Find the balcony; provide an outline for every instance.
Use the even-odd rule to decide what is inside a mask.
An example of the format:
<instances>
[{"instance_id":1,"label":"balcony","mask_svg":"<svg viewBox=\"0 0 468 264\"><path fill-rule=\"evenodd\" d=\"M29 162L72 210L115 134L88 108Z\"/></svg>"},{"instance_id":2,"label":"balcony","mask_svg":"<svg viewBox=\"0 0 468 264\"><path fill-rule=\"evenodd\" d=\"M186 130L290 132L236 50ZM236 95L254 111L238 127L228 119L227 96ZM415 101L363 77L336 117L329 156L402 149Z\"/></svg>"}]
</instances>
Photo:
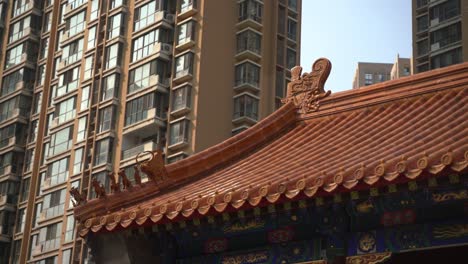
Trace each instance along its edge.
<instances>
[{"instance_id":1,"label":"balcony","mask_svg":"<svg viewBox=\"0 0 468 264\"><path fill-rule=\"evenodd\" d=\"M17 138L14 136L0 141L0 149L1 149L14 146L17 145L24 145L24 142L18 142Z\"/></svg>"},{"instance_id":2,"label":"balcony","mask_svg":"<svg viewBox=\"0 0 468 264\"><path fill-rule=\"evenodd\" d=\"M167 78L165 79L160 76L155 74L156 75L151 75L146 79L142 80L137 83L133 83L129 85L128 94L128 98L126 99L130 99L130 97L138 97L141 93L142 92L146 93L151 91L155 91L163 93L168 93L169 84L169 80Z\"/></svg>"},{"instance_id":3,"label":"balcony","mask_svg":"<svg viewBox=\"0 0 468 264\"><path fill-rule=\"evenodd\" d=\"M30 109L22 108L17 108L3 114L0 114L0 122L2 122L11 119L28 119Z\"/></svg>"},{"instance_id":4,"label":"balcony","mask_svg":"<svg viewBox=\"0 0 468 264\"><path fill-rule=\"evenodd\" d=\"M8 243L11 242L11 232L12 231L8 230L8 226L4 225L0 225L0 242Z\"/></svg>"},{"instance_id":5,"label":"balcony","mask_svg":"<svg viewBox=\"0 0 468 264\"><path fill-rule=\"evenodd\" d=\"M198 11L196 8L196 2L195 0L191 2L181 6L178 13L178 21L182 21L191 16L194 16Z\"/></svg>"},{"instance_id":6,"label":"balcony","mask_svg":"<svg viewBox=\"0 0 468 264\"><path fill-rule=\"evenodd\" d=\"M129 124L126 124L123 130L123 134L127 135L131 134L135 134L139 136L146 134L154 134L154 132L159 130L161 127L165 127L166 122L164 117L162 115L160 109L159 112L156 108L152 108L147 111L146 115L140 120L133 122Z\"/></svg>"},{"instance_id":7,"label":"balcony","mask_svg":"<svg viewBox=\"0 0 468 264\"><path fill-rule=\"evenodd\" d=\"M175 18L173 14L168 13L165 11L159 11L154 14L154 23L159 24L157 23L161 23L167 28L172 28L175 21Z\"/></svg>"},{"instance_id":8,"label":"balcony","mask_svg":"<svg viewBox=\"0 0 468 264\"><path fill-rule=\"evenodd\" d=\"M154 56L157 58L161 58L167 60L165 61L169 61L171 59L172 51L172 45L166 43L158 42L154 44L153 45L150 56Z\"/></svg>"},{"instance_id":9,"label":"balcony","mask_svg":"<svg viewBox=\"0 0 468 264\"><path fill-rule=\"evenodd\" d=\"M0 177L11 176L9 177L13 176L15 179L16 177L16 170L11 164L3 167L0 167Z\"/></svg>"},{"instance_id":10,"label":"balcony","mask_svg":"<svg viewBox=\"0 0 468 264\"><path fill-rule=\"evenodd\" d=\"M247 92L249 91L255 93L259 92L260 88L259 87L259 80L256 78L250 77L246 77L244 78L236 79L234 89L237 92Z\"/></svg>"},{"instance_id":11,"label":"balcony","mask_svg":"<svg viewBox=\"0 0 468 264\"><path fill-rule=\"evenodd\" d=\"M236 25L237 29L240 30L247 28L252 28L257 30L260 31L262 30L262 17L255 14L246 14L238 17L238 22Z\"/></svg>"},{"instance_id":12,"label":"balcony","mask_svg":"<svg viewBox=\"0 0 468 264\"><path fill-rule=\"evenodd\" d=\"M134 162L134 158L140 153L146 151L152 151L157 149L158 148L158 144L154 143L153 141L149 141L149 142L142 143L142 144L123 151L122 150L121 166L125 167L129 165Z\"/></svg>"},{"instance_id":13,"label":"balcony","mask_svg":"<svg viewBox=\"0 0 468 264\"><path fill-rule=\"evenodd\" d=\"M238 48L237 52L236 57L235 57L238 62L248 59L258 63L261 59L261 53L260 48L259 48L251 46L243 48Z\"/></svg>"}]
</instances>

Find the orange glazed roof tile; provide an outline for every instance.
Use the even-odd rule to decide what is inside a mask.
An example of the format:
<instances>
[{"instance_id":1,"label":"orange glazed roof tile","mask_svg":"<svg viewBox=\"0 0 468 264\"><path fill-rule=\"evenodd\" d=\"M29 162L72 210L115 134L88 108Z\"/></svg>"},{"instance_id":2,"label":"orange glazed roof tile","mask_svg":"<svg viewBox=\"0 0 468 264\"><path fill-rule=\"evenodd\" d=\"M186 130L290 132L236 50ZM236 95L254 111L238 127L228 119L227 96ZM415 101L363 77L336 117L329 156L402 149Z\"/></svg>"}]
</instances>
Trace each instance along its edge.
<instances>
[{"instance_id":1,"label":"orange glazed roof tile","mask_svg":"<svg viewBox=\"0 0 468 264\"><path fill-rule=\"evenodd\" d=\"M234 210L244 206L257 206L262 202L274 203L280 199L293 199L299 195L307 197L329 195L335 192L362 189L415 179L422 175L439 175L444 171L464 172L468 168L468 63L461 64L400 79L331 95L322 89L331 67L327 59L320 59L314 64L312 73L300 76L301 69L297 67L292 70L292 81L288 87L288 94L283 107L251 128L217 145L176 163L164 166L168 175L166 180L158 184L153 181L88 202L75 208L75 215L80 223L80 235L103 230L111 231L116 228L125 228L132 224L158 223L228 210Z\"/></svg>"}]
</instances>

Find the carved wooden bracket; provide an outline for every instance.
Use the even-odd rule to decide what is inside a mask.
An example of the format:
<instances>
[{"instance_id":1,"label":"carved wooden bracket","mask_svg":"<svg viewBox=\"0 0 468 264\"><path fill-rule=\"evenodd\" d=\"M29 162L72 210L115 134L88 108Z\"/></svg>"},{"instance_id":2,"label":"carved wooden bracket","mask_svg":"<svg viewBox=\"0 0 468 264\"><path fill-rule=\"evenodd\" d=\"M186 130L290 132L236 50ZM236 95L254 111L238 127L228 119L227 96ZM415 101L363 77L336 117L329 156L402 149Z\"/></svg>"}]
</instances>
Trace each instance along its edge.
<instances>
[{"instance_id":1,"label":"carved wooden bracket","mask_svg":"<svg viewBox=\"0 0 468 264\"><path fill-rule=\"evenodd\" d=\"M390 252L385 252L381 253L369 254L355 256L347 257L346 260L346 264L374 264L381 263L386 260L390 258L392 253Z\"/></svg>"},{"instance_id":2,"label":"carved wooden bracket","mask_svg":"<svg viewBox=\"0 0 468 264\"><path fill-rule=\"evenodd\" d=\"M77 206L81 205L86 203L87 199L86 200L86 195L83 194L79 192L78 188L72 187L71 187L69 191L71 196L73 197L72 202L74 207Z\"/></svg>"},{"instance_id":3,"label":"carved wooden bracket","mask_svg":"<svg viewBox=\"0 0 468 264\"><path fill-rule=\"evenodd\" d=\"M314 62L311 73L304 73L301 77L302 67L298 66L291 69L291 81L288 85L287 90L287 96L281 101L284 103L293 102L299 109L300 113L306 113L318 111L320 104L320 100L331 94L331 91L324 91L324 85L328 77L331 70L331 62L325 58L320 58Z\"/></svg>"}]
</instances>

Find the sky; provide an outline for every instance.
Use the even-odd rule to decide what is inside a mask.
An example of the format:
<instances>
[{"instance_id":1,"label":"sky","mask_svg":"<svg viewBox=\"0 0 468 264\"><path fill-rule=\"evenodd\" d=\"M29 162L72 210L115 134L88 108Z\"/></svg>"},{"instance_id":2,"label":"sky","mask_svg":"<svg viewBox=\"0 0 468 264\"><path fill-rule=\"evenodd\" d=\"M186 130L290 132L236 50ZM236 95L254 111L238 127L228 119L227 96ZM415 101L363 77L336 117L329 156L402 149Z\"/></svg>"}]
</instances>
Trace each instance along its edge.
<instances>
[{"instance_id":1,"label":"sky","mask_svg":"<svg viewBox=\"0 0 468 264\"><path fill-rule=\"evenodd\" d=\"M332 69L329 77L325 85L325 89L335 92L351 89L354 75L358 62L370 62L393 63L397 55L410 59L412 51L412 43L411 0L302 0L301 63L304 72L310 72L313 62L320 57L327 57L332 62Z\"/></svg>"}]
</instances>

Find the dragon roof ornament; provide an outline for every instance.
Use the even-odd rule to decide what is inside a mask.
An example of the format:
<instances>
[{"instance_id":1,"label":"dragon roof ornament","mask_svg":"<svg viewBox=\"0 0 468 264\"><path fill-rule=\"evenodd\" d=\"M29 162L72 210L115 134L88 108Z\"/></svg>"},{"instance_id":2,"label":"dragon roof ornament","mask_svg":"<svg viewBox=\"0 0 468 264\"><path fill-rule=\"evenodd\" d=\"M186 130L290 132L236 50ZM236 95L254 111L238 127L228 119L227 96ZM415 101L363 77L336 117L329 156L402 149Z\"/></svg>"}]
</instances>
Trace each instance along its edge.
<instances>
[{"instance_id":1,"label":"dragon roof ornament","mask_svg":"<svg viewBox=\"0 0 468 264\"><path fill-rule=\"evenodd\" d=\"M330 95L331 91L324 91L324 85L331 71L331 62L325 58L320 58L313 63L312 72L302 74L302 67L298 66L291 69L291 81L288 85L287 90L287 96L281 101L285 104L291 102L293 102L302 114L318 111L320 104L320 100Z\"/></svg>"}]
</instances>

